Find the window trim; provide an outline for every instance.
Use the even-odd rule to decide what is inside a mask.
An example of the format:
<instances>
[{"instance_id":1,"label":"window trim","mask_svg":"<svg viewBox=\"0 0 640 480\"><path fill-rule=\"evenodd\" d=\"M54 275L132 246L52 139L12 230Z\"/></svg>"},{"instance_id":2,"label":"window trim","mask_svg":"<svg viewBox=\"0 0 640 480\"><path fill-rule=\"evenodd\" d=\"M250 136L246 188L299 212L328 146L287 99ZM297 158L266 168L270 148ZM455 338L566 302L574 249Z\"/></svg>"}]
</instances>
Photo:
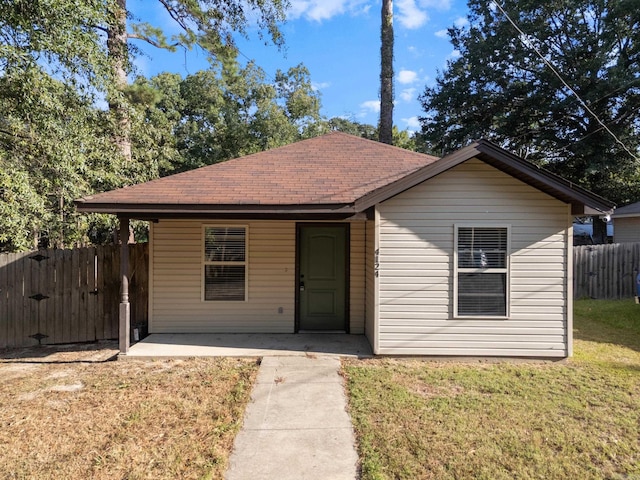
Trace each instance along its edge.
<instances>
[{"instance_id":1,"label":"window trim","mask_svg":"<svg viewBox=\"0 0 640 480\"><path fill-rule=\"evenodd\" d=\"M213 303L223 304L246 303L249 301L249 225L243 224L203 224L201 231L201 242L200 246L201 256L201 301L208 304ZM206 284L206 265L232 265L237 266L244 265L245 269L245 279L244 300L208 300L205 298ZM245 258L243 262L215 261L206 261L206 228L244 228L245 232Z\"/></svg>"},{"instance_id":2,"label":"window trim","mask_svg":"<svg viewBox=\"0 0 640 480\"><path fill-rule=\"evenodd\" d=\"M453 319L491 319L502 320L510 318L510 299L511 293L510 282L511 270L510 266L511 254L511 224L475 222L471 223L454 223L453 277ZM458 311L459 306L458 301L459 273L475 273L502 273L506 274L505 297L505 315L460 315ZM458 250L459 228L485 228L506 229L507 237L505 268L459 268L458 263L459 254Z\"/></svg>"}]
</instances>

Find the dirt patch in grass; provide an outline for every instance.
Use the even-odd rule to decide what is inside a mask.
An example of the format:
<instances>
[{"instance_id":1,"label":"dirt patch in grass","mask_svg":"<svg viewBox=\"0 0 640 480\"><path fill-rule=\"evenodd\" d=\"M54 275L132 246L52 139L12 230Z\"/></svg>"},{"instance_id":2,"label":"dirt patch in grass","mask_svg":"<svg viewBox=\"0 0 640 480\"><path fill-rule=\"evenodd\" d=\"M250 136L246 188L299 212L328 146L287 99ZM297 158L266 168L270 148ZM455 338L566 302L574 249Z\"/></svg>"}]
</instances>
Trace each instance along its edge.
<instances>
[{"instance_id":1,"label":"dirt patch in grass","mask_svg":"<svg viewBox=\"0 0 640 480\"><path fill-rule=\"evenodd\" d=\"M116 352L113 345L101 345L84 350L43 348L21 351L0 352L0 478L77 479L129 479L222 478L235 434L241 425L242 417L258 367L255 360L221 359L197 359L148 362L126 361L110 361Z\"/></svg>"},{"instance_id":2,"label":"dirt patch in grass","mask_svg":"<svg viewBox=\"0 0 640 480\"><path fill-rule=\"evenodd\" d=\"M636 320L611 319L604 305L596 305L606 323L581 312L576 315L576 327L575 358L566 362L541 364L513 363L482 364L381 359L344 361L343 367L350 399L350 411L358 439L363 479L568 479L611 479L640 478L640 348ZM636 307L631 316L640 314L640 305Z\"/></svg>"}]
</instances>

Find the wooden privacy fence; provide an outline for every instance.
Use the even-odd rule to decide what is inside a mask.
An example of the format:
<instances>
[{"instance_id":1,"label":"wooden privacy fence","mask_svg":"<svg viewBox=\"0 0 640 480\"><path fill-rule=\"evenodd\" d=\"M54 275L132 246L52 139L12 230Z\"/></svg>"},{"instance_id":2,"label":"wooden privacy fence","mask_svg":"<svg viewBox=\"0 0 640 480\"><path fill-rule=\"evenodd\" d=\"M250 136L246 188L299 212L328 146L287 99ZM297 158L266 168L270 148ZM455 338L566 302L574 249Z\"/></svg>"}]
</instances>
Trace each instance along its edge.
<instances>
[{"instance_id":1,"label":"wooden privacy fence","mask_svg":"<svg viewBox=\"0 0 640 480\"><path fill-rule=\"evenodd\" d=\"M118 338L118 308L120 300L120 246L108 246L88 247L69 250L50 249L24 253L0 254L0 347L13 347L37 345L40 341L44 344L83 342ZM131 325L147 325L148 303L148 244L129 245Z\"/></svg>"},{"instance_id":2,"label":"wooden privacy fence","mask_svg":"<svg viewBox=\"0 0 640 480\"><path fill-rule=\"evenodd\" d=\"M615 299L632 297L636 295L635 283L640 265L640 243L622 243L618 244L589 245L574 247L574 298Z\"/></svg>"}]
</instances>

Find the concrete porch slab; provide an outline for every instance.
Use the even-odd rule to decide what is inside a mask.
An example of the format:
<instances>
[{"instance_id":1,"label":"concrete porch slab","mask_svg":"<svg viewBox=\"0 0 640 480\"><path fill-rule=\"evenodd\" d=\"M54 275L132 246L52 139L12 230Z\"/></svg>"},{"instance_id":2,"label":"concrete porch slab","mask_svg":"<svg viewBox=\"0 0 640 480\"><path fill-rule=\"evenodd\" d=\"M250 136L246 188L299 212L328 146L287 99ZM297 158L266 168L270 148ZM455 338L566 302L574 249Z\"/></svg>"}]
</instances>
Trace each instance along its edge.
<instances>
[{"instance_id":1,"label":"concrete porch slab","mask_svg":"<svg viewBox=\"0 0 640 480\"><path fill-rule=\"evenodd\" d=\"M364 335L308 333L302 334L152 334L141 341L131 346L127 355L120 355L120 359L155 359L185 357L218 357L222 356L239 357L292 356L316 355L346 357L367 358L372 356L372 351L368 341Z\"/></svg>"}]
</instances>

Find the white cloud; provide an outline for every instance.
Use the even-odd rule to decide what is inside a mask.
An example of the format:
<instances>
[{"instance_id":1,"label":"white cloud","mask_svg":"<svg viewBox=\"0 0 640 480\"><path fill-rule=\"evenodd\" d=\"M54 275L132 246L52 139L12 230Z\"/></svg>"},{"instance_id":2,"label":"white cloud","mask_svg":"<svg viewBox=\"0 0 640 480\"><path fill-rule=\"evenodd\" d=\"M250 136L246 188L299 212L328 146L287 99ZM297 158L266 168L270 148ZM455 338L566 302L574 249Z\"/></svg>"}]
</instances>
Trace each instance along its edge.
<instances>
[{"instance_id":1,"label":"white cloud","mask_svg":"<svg viewBox=\"0 0 640 480\"><path fill-rule=\"evenodd\" d=\"M396 17L401 25L408 29L418 29L427 23L429 19L428 14L417 5L415 0L398 0L396 4L397 8L397 13Z\"/></svg>"},{"instance_id":2,"label":"white cloud","mask_svg":"<svg viewBox=\"0 0 640 480\"><path fill-rule=\"evenodd\" d=\"M416 88L407 88L409 89L405 89L400 93L400 97L403 101L408 102L415 100L415 98Z\"/></svg>"},{"instance_id":3,"label":"white cloud","mask_svg":"<svg viewBox=\"0 0 640 480\"><path fill-rule=\"evenodd\" d=\"M287 19L292 20L303 18L307 20L321 22L346 13L353 15L368 14L373 6L371 0L291 0L290 7L287 12ZM429 20L428 10L450 10L452 0L396 0L395 11L395 18L401 26L410 29L416 29L425 25Z\"/></svg>"},{"instance_id":4,"label":"white cloud","mask_svg":"<svg viewBox=\"0 0 640 480\"><path fill-rule=\"evenodd\" d=\"M331 86L331 83L329 82L312 82L312 90L315 91L321 90L327 88Z\"/></svg>"},{"instance_id":5,"label":"white cloud","mask_svg":"<svg viewBox=\"0 0 640 480\"><path fill-rule=\"evenodd\" d=\"M370 7L367 0L292 0L290 8L287 13L287 20L294 20L302 17L308 20L320 22L347 13L355 14L368 12Z\"/></svg>"},{"instance_id":6,"label":"white cloud","mask_svg":"<svg viewBox=\"0 0 640 480\"><path fill-rule=\"evenodd\" d=\"M406 123L408 129L415 131L421 128L421 125L418 117L417 116L413 116L409 118L402 118L402 121Z\"/></svg>"},{"instance_id":7,"label":"white cloud","mask_svg":"<svg viewBox=\"0 0 640 480\"><path fill-rule=\"evenodd\" d=\"M460 51L456 49L454 49L448 56L447 58L453 60L454 60L460 57L461 55Z\"/></svg>"},{"instance_id":8,"label":"white cloud","mask_svg":"<svg viewBox=\"0 0 640 480\"><path fill-rule=\"evenodd\" d=\"M441 29L443 30L436 31L435 34L438 38L447 39L448 37L448 30L446 29Z\"/></svg>"},{"instance_id":9,"label":"white cloud","mask_svg":"<svg viewBox=\"0 0 640 480\"><path fill-rule=\"evenodd\" d=\"M371 113L378 113L380 110L380 101L378 100L370 100L364 102L360 104L360 108L366 110Z\"/></svg>"},{"instance_id":10,"label":"white cloud","mask_svg":"<svg viewBox=\"0 0 640 480\"><path fill-rule=\"evenodd\" d=\"M439 10L449 10L451 7L451 0L419 0L420 5L425 8L433 8Z\"/></svg>"},{"instance_id":11,"label":"white cloud","mask_svg":"<svg viewBox=\"0 0 640 480\"><path fill-rule=\"evenodd\" d=\"M458 28L463 28L469 25L469 20L465 17L459 17L454 20L454 25Z\"/></svg>"},{"instance_id":12,"label":"white cloud","mask_svg":"<svg viewBox=\"0 0 640 480\"><path fill-rule=\"evenodd\" d=\"M402 69L398 74L397 77L398 82L402 84L411 84L417 81L418 77L418 74L414 71Z\"/></svg>"}]
</instances>

